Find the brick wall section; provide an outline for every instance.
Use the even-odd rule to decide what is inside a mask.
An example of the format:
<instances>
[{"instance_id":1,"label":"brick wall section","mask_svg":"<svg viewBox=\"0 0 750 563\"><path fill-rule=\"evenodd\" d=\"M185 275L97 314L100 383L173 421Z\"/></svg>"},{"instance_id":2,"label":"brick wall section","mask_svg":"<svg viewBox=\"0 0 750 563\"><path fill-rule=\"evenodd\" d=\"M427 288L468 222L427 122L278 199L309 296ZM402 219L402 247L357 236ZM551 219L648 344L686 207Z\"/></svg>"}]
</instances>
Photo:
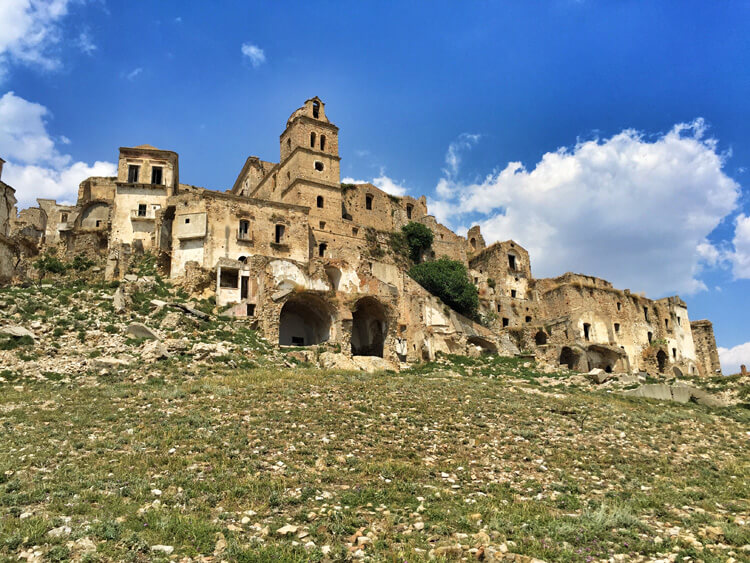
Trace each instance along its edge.
<instances>
[{"instance_id":1,"label":"brick wall section","mask_svg":"<svg viewBox=\"0 0 750 563\"><path fill-rule=\"evenodd\" d=\"M712 324L709 320L699 320L690 323L693 337L695 342L697 361L699 368L700 375L709 377L712 376L721 375L721 367Z\"/></svg>"}]
</instances>

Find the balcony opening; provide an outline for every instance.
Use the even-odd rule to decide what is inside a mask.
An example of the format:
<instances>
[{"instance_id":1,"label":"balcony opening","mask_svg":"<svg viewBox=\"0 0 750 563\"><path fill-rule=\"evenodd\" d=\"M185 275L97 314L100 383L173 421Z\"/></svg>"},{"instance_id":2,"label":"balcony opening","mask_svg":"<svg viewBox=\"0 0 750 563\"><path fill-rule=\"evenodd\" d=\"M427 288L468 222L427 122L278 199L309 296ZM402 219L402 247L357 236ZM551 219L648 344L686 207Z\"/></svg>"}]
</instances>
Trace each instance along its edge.
<instances>
[{"instance_id":1,"label":"balcony opening","mask_svg":"<svg viewBox=\"0 0 750 563\"><path fill-rule=\"evenodd\" d=\"M138 183L139 177L139 170L140 166L136 165L129 165L128 170L128 183Z\"/></svg>"},{"instance_id":2,"label":"balcony opening","mask_svg":"<svg viewBox=\"0 0 750 563\"><path fill-rule=\"evenodd\" d=\"M162 167L152 167L151 180L151 184L162 185Z\"/></svg>"},{"instance_id":3,"label":"balcony opening","mask_svg":"<svg viewBox=\"0 0 750 563\"><path fill-rule=\"evenodd\" d=\"M138 217L146 217L147 213L147 205L145 204L139 204L137 213Z\"/></svg>"},{"instance_id":4,"label":"balcony opening","mask_svg":"<svg viewBox=\"0 0 750 563\"><path fill-rule=\"evenodd\" d=\"M240 220L238 230L238 239L245 240L249 239L249 230L250 222L247 220Z\"/></svg>"}]
</instances>

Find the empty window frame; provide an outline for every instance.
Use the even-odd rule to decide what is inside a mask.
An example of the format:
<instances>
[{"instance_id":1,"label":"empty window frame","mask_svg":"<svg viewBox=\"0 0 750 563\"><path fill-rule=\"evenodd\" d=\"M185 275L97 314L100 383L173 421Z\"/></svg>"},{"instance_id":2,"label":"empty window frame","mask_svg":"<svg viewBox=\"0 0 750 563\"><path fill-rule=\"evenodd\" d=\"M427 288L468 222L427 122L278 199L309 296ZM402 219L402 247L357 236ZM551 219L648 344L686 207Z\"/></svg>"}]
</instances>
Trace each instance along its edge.
<instances>
[{"instance_id":1,"label":"empty window frame","mask_svg":"<svg viewBox=\"0 0 750 563\"><path fill-rule=\"evenodd\" d=\"M649 322L649 315L648 308L644 306L643 308L644 318L646 322Z\"/></svg>"},{"instance_id":2,"label":"empty window frame","mask_svg":"<svg viewBox=\"0 0 750 563\"><path fill-rule=\"evenodd\" d=\"M319 118L320 103L318 101L314 101L313 104L312 109L313 113L313 117L317 119Z\"/></svg>"},{"instance_id":3,"label":"empty window frame","mask_svg":"<svg viewBox=\"0 0 750 563\"><path fill-rule=\"evenodd\" d=\"M254 304L247 304L246 307L246 315L249 317L255 316L255 311L256 305Z\"/></svg>"},{"instance_id":4,"label":"empty window frame","mask_svg":"<svg viewBox=\"0 0 750 563\"><path fill-rule=\"evenodd\" d=\"M407 219L412 219L413 205L410 204L406 206L406 209Z\"/></svg>"},{"instance_id":5,"label":"empty window frame","mask_svg":"<svg viewBox=\"0 0 750 563\"><path fill-rule=\"evenodd\" d=\"M68 214L66 213L62 213L61 216L61 221L62 223L66 223L68 220Z\"/></svg>"},{"instance_id":6,"label":"empty window frame","mask_svg":"<svg viewBox=\"0 0 750 563\"><path fill-rule=\"evenodd\" d=\"M617 302L616 307L617 305L617 311L621 311L622 307L622 303L621 302Z\"/></svg>"},{"instance_id":7,"label":"empty window frame","mask_svg":"<svg viewBox=\"0 0 750 563\"><path fill-rule=\"evenodd\" d=\"M236 289L238 286L239 277L238 274L238 270L230 269L222 269L220 276L220 288L229 288Z\"/></svg>"},{"instance_id":8,"label":"empty window frame","mask_svg":"<svg viewBox=\"0 0 750 563\"><path fill-rule=\"evenodd\" d=\"M503 318L502 321L502 326L504 327L508 327L509 325L509 319L507 318Z\"/></svg>"},{"instance_id":9,"label":"empty window frame","mask_svg":"<svg viewBox=\"0 0 750 563\"><path fill-rule=\"evenodd\" d=\"M161 185L163 180L163 171L162 167L152 167L151 174L151 184Z\"/></svg>"},{"instance_id":10,"label":"empty window frame","mask_svg":"<svg viewBox=\"0 0 750 563\"><path fill-rule=\"evenodd\" d=\"M676 348L672 348L672 354L674 359L677 359L677 350Z\"/></svg>"},{"instance_id":11,"label":"empty window frame","mask_svg":"<svg viewBox=\"0 0 750 563\"><path fill-rule=\"evenodd\" d=\"M501 304L497 304L497 306L496 304L497 312L501 312Z\"/></svg>"},{"instance_id":12,"label":"empty window frame","mask_svg":"<svg viewBox=\"0 0 750 563\"><path fill-rule=\"evenodd\" d=\"M282 244L283 240L284 240L285 230L285 226L278 223L275 227L275 243L278 244Z\"/></svg>"},{"instance_id":13,"label":"empty window frame","mask_svg":"<svg viewBox=\"0 0 750 563\"><path fill-rule=\"evenodd\" d=\"M517 295L517 290L513 289L514 290L510 290L510 294L512 298L515 298Z\"/></svg>"},{"instance_id":14,"label":"empty window frame","mask_svg":"<svg viewBox=\"0 0 750 563\"><path fill-rule=\"evenodd\" d=\"M139 172L140 166L136 165L128 165L128 183L138 183L139 179Z\"/></svg>"},{"instance_id":15,"label":"empty window frame","mask_svg":"<svg viewBox=\"0 0 750 563\"><path fill-rule=\"evenodd\" d=\"M618 323L614 323L614 332L617 334L619 334L620 330L620 324Z\"/></svg>"},{"instance_id":16,"label":"empty window frame","mask_svg":"<svg viewBox=\"0 0 750 563\"><path fill-rule=\"evenodd\" d=\"M669 321L669 319L665 319L665 328L668 332L670 330Z\"/></svg>"},{"instance_id":17,"label":"empty window frame","mask_svg":"<svg viewBox=\"0 0 750 563\"><path fill-rule=\"evenodd\" d=\"M318 208L323 208L324 206L324 197L322 196L317 196L316 200L316 204Z\"/></svg>"},{"instance_id":18,"label":"empty window frame","mask_svg":"<svg viewBox=\"0 0 750 563\"><path fill-rule=\"evenodd\" d=\"M238 228L238 238L245 239L249 238L249 232L250 220L240 220Z\"/></svg>"},{"instance_id":19,"label":"empty window frame","mask_svg":"<svg viewBox=\"0 0 750 563\"><path fill-rule=\"evenodd\" d=\"M314 166L315 170L318 171L322 171L324 170L324 166L323 162L319 161L315 161Z\"/></svg>"},{"instance_id":20,"label":"empty window frame","mask_svg":"<svg viewBox=\"0 0 750 563\"><path fill-rule=\"evenodd\" d=\"M327 249L327 244L325 243L321 243L318 247L318 256L320 257L324 257L326 253Z\"/></svg>"},{"instance_id":21,"label":"empty window frame","mask_svg":"<svg viewBox=\"0 0 750 563\"><path fill-rule=\"evenodd\" d=\"M320 149L321 151L325 150L326 142L326 137L325 135L321 135L320 138Z\"/></svg>"},{"instance_id":22,"label":"empty window frame","mask_svg":"<svg viewBox=\"0 0 750 563\"><path fill-rule=\"evenodd\" d=\"M525 318L525 322L527 323L531 323L532 319L532 317L530 316L526 316Z\"/></svg>"},{"instance_id":23,"label":"empty window frame","mask_svg":"<svg viewBox=\"0 0 750 563\"><path fill-rule=\"evenodd\" d=\"M373 196L368 194L365 197L365 204L366 210L372 210L373 206Z\"/></svg>"},{"instance_id":24,"label":"empty window frame","mask_svg":"<svg viewBox=\"0 0 750 563\"><path fill-rule=\"evenodd\" d=\"M316 138L316 134L315 132L311 132L310 135L310 146L311 148L315 148Z\"/></svg>"},{"instance_id":25,"label":"empty window frame","mask_svg":"<svg viewBox=\"0 0 750 563\"><path fill-rule=\"evenodd\" d=\"M145 204L139 204L137 213L138 217L146 217L147 213L147 205Z\"/></svg>"},{"instance_id":26,"label":"empty window frame","mask_svg":"<svg viewBox=\"0 0 750 563\"><path fill-rule=\"evenodd\" d=\"M584 323L583 325L584 339L587 341L591 340L590 339L590 333L591 325L588 323Z\"/></svg>"},{"instance_id":27,"label":"empty window frame","mask_svg":"<svg viewBox=\"0 0 750 563\"><path fill-rule=\"evenodd\" d=\"M319 227L321 230L325 229L326 226L326 222L324 221L320 221L319 223Z\"/></svg>"},{"instance_id":28,"label":"empty window frame","mask_svg":"<svg viewBox=\"0 0 750 563\"><path fill-rule=\"evenodd\" d=\"M516 269L516 258L514 255L510 254L509 253L508 258L509 267L512 271Z\"/></svg>"}]
</instances>

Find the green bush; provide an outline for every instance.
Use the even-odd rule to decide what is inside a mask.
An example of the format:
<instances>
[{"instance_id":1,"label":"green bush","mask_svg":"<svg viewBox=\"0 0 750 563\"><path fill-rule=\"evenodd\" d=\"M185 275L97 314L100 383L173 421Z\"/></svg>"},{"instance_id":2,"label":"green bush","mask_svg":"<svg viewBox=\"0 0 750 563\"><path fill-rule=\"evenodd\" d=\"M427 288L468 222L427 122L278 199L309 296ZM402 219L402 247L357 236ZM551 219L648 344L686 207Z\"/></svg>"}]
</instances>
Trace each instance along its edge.
<instances>
[{"instance_id":1,"label":"green bush","mask_svg":"<svg viewBox=\"0 0 750 563\"><path fill-rule=\"evenodd\" d=\"M428 291L439 298L447 305L456 311L472 319L477 319L478 301L478 293L476 288L470 280L466 267L460 262L444 257L436 261L428 262L415 265L410 269L409 274L413 279Z\"/></svg>"},{"instance_id":2,"label":"green bush","mask_svg":"<svg viewBox=\"0 0 750 563\"><path fill-rule=\"evenodd\" d=\"M431 248L434 238L432 231L423 224L412 221L402 227L401 232L402 232L409 250L409 256L414 263L419 262L424 252Z\"/></svg>"},{"instance_id":3,"label":"green bush","mask_svg":"<svg viewBox=\"0 0 750 563\"><path fill-rule=\"evenodd\" d=\"M33 263L34 268L37 270L39 277L39 282L40 286L46 274L62 274L66 272L67 266L52 253L48 252Z\"/></svg>"}]
</instances>

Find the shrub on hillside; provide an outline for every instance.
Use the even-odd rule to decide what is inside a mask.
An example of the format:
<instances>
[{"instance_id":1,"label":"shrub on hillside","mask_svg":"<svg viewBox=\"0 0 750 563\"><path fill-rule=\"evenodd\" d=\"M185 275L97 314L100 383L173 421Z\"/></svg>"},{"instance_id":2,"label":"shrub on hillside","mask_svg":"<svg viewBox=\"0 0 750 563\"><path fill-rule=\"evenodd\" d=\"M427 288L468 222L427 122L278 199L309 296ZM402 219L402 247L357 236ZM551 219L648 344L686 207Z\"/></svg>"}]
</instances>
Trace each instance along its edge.
<instances>
[{"instance_id":1,"label":"shrub on hillside","mask_svg":"<svg viewBox=\"0 0 750 563\"><path fill-rule=\"evenodd\" d=\"M438 260L414 265L409 271L409 275L418 283L428 291L439 298L447 305L456 311L472 319L477 319L478 301L478 293L476 287L472 284L465 266L460 262L444 257Z\"/></svg>"},{"instance_id":2,"label":"shrub on hillside","mask_svg":"<svg viewBox=\"0 0 750 563\"><path fill-rule=\"evenodd\" d=\"M402 227L401 231L405 239L406 244L409 250L409 256L414 263L420 262L422 256L425 251L431 248L434 238L432 231L425 225L413 221Z\"/></svg>"}]
</instances>

